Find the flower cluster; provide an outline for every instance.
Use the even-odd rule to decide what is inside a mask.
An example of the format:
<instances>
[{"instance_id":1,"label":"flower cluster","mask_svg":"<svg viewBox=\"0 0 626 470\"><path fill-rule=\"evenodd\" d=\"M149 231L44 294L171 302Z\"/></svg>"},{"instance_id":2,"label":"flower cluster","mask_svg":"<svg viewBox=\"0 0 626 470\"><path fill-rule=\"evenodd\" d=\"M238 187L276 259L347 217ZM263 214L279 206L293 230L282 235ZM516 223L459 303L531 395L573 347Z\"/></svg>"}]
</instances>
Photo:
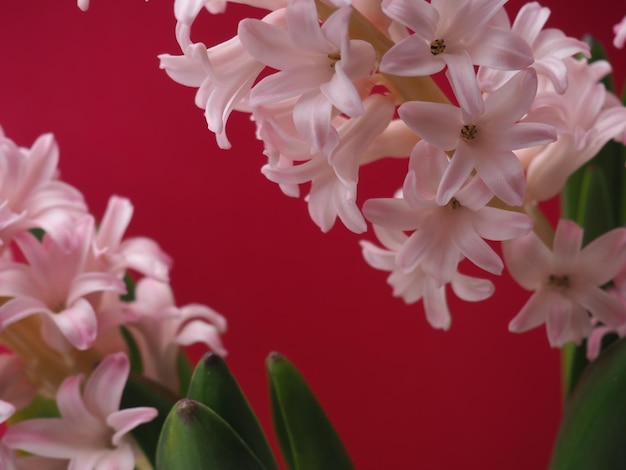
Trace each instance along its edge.
<instances>
[{"instance_id":1,"label":"flower cluster","mask_svg":"<svg viewBox=\"0 0 626 470\"><path fill-rule=\"evenodd\" d=\"M4 346L0 358L0 423L13 416L0 445L0 468L112 468L132 470L140 453L128 431L156 417L156 409L143 407L120 410L120 400L129 375L129 339L142 360L142 376L176 393L179 389L177 363L180 346L201 342L219 354L226 354L219 337L227 328L225 319L210 308L198 304L176 307L169 281L170 259L151 238L123 236L134 212L129 200L115 196L110 198L105 214L98 223L88 210L82 195L77 189L59 180L57 166L60 152L52 135L43 135L29 148L22 148L0 133L0 327L0 343ZM42 403L57 409L56 417L28 419L30 406L41 407ZM26 451L33 455L16 457L14 449Z\"/></svg>"},{"instance_id":2,"label":"flower cluster","mask_svg":"<svg viewBox=\"0 0 626 470\"><path fill-rule=\"evenodd\" d=\"M569 176L591 159L611 139L621 139L626 129L626 109L600 81L611 69L605 61L590 62L589 45L545 26L551 12L534 1L523 6L512 21L504 8L505 0L351 0L247 0L243 3L268 11L262 19L246 18L239 22L237 34L228 41L208 47L192 39L192 25L203 10L216 14L227 8L226 0L175 0L176 35L182 54L160 56L161 66L174 81L197 88L195 104L205 110L206 120L220 147L230 148L225 126L232 111L249 112L268 159L261 172L288 196L299 197L301 184L309 188L306 200L311 218L326 233L338 218L351 232L364 233L370 222L382 247L369 241L361 241L364 258L372 267L390 272L388 279L395 294L409 303L423 300L430 325L447 330L451 321L445 291L447 284L463 300L476 301L489 297L495 289L491 281L468 276L458 271L465 261L498 276L506 265L521 286L536 293L510 324L510 331L524 331L546 322L550 344L557 346L587 338L595 327L623 331L626 327L625 291L613 296L600 288L626 270L626 229L614 229L582 250L582 229L571 222L561 221L556 232L542 219L537 204L559 194ZM408 158L408 171L395 197L371 198L357 205L360 167L387 157ZM487 241L503 241L504 262ZM447 98L433 78L448 83L453 95ZM622 45L625 26L616 26L617 40Z\"/></svg>"}]
</instances>

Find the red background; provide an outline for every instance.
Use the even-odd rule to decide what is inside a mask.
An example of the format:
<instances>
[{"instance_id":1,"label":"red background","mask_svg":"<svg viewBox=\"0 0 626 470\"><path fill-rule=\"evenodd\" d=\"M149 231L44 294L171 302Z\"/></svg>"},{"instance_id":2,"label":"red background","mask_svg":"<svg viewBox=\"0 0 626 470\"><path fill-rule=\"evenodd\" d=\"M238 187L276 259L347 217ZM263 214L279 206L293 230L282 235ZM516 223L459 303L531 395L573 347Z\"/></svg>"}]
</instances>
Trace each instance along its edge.
<instances>
[{"instance_id":1,"label":"red background","mask_svg":"<svg viewBox=\"0 0 626 470\"><path fill-rule=\"evenodd\" d=\"M497 290L492 299L479 304L463 304L452 299L453 323L450 332L435 331L427 325L421 306L407 306L392 297L384 273L368 268L362 259L356 236L339 226L324 236L308 217L304 201L286 197L259 173L264 160L246 116L234 116L228 128L234 149L220 152L193 102L194 91L172 82L158 67L157 53L177 53L171 0L93 0L90 11L82 14L71 0L5 0L0 3L0 122L9 138L28 147L40 133L54 132L60 145L62 177L83 191L94 213L100 216L111 193L131 197L137 210L129 233L154 237L175 260L172 281L179 305L195 301L209 304L228 317L230 328L224 339L230 352L228 361L267 429L271 428L263 360L272 349L282 352L297 364L329 413L359 469L545 469L560 415L559 354L548 347L543 329L517 336L507 332L507 324L528 297L506 277L495 279ZM554 10L549 25L562 28L575 37L589 31L609 42L612 27L626 11L626 3L562 0L545 3ZM388 195L399 185L405 163L399 168L386 164L363 170L361 196ZM244 8L233 5L226 16L203 18L201 36L209 45L232 36ZM622 62L625 53L608 48L613 58ZM514 14L522 2L511 2L507 9Z\"/></svg>"}]
</instances>

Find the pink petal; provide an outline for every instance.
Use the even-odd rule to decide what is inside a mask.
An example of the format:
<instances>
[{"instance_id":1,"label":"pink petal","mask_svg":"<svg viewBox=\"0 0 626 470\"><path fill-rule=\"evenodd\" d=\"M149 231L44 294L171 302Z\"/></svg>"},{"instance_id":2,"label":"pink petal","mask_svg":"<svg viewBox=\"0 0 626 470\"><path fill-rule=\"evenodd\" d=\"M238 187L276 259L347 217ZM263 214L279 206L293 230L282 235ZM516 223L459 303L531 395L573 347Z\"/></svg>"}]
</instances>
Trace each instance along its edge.
<instances>
[{"instance_id":1,"label":"pink petal","mask_svg":"<svg viewBox=\"0 0 626 470\"><path fill-rule=\"evenodd\" d=\"M216 326L201 320L193 320L186 323L176 336L176 342L183 346L187 346L198 343L207 345L214 352L221 356L225 356L227 352L221 341L220 332Z\"/></svg>"},{"instance_id":2,"label":"pink petal","mask_svg":"<svg viewBox=\"0 0 626 470\"><path fill-rule=\"evenodd\" d=\"M551 310L547 318L547 331L549 342L552 347L560 347L569 342L580 344L581 340L589 335L592 329L591 322L585 310L559 295L555 295L550 306Z\"/></svg>"},{"instance_id":3,"label":"pink petal","mask_svg":"<svg viewBox=\"0 0 626 470\"><path fill-rule=\"evenodd\" d=\"M539 289L543 284L549 275L552 268L552 261L553 255L546 245L532 232L527 235L516 239L503 242L502 249L507 268L516 282L526 289L531 290Z\"/></svg>"},{"instance_id":4,"label":"pink petal","mask_svg":"<svg viewBox=\"0 0 626 470\"><path fill-rule=\"evenodd\" d=\"M81 298L76 301L72 306L59 313L48 313L48 317L54 322L65 337L73 346L80 350L84 350L91 347L97 336L97 318L92 306L85 300Z\"/></svg>"},{"instance_id":5,"label":"pink petal","mask_svg":"<svg viewBox=\"0 0 626 470\"><path fill-rule=\"evenodd\" d=\"M434 281L430 280L427 284L424 294L424 306L428 323L434 328L448 330L451 324L451 318L445 295L445 286L438 287Z\"/></svg>"},{"instance_id":6,"label":"pink petal","mask_svg":"<svg viewBox=\"0 0 626 470\"><path fill-rule=\"evenodd\" d=\"M130 368L128 360L124 353L109 354L98 366L91 375L85 386L84 395L85 404L92 412L97 413L100 418L104 421L110 415L118 410L120 404L121 396L127 380Z\"/></svg>"},{"instance_id":7,"label":"pink petal","mask_svg":"<svg viewBox=\"0 0 626 470\"><path fill-rule=\"evenodd\" d=\"M526 182L524 172L520 162L511 151L499 153L495 155L489 155L489 158L478 158L475 163L476 170L479 176L490 190L503 201L512 206L521 206L524 201Z\"/></svg>"},{"instance_id":8,"label":"pink petal","mask_svg":"<svg viewBox=\"0 0 626 470\"><path fill-rule=\"evenodd\" d=\"M618 299L598 287L592 286L587 286L576 289L570 289L570 294L581 306L604 324L614 329L626 323L626 311L622 302Z\"/></svg>"},{"instance_id":9,"label":"pink petal","mask_svg":"<svg viewBox=\"0 0 626 470\"><path fill-rule=\"evenodd\" d=\"M463 300L473 302L485 300L493 294L495 290L493 283L487 280L472 277L457 273L453 278L451 282L451 286L455 294L456 295Z\"/></svg>"},{"instance_id":10,"label":"pink petal","mask_svg":"<svg viewBox=\"0 0 626 470\"><path fill-rule=\"evenodd\" d=\"M533 294L522 308L509 324L509 331L515 333L522 333L539 326L547 320L549 314L552 310L551 304L556 301L558 302L561 295L549 289L544 290L539 290Z\"/></svg>"},{"instance_id":11,"label":"pink petal","mask_svg":"<svg viewBox=\"0 0 626 470\"><path fill-rule=\"evenodd\" d=\"M578 261L585 278L589 279L589 283L600 287L614 277L623 268L626 261L626 229L622 228L618 228L610 231L597 238L588 244L580 253Z\"/></svg>"},{"instance_id":12,"label":"pink petal","mask_svg":"<svg viewBox=\"0 0 626 470\"><path fill-rule=\"evenodd\" d=\"M461 144L457 149L443 175L437 192L436 201L438 205L445 205L455 196L472 172L475 164L471 149L468 149L466 145Z\"/></svg>"},{"instance_id":13,"label":"pink petal","mask_svg":"<svg viewBox=\"0 0 626 470\"><path fill-rule=\"evenodd\" d=\"M504 266L502 261L499 257L477 233L471 230L466 230L460 233L455 233L453 237L454 242L458 249L462 253L473 263L483 269L496 275L500 275Z\"/></svg>"},{"instance_id":14,"label":"pink petal","mask_svg":"<svg viewBox=\"0 0 626 470\"><path fill-rule=\"evenodd\" d=\"M71 284L67 299L67 304L73 304L79 299L89 294L96 292L110 291L122 294L126 294L126 288L123 281L108 273L94 272L86 272L75 277Z\"/></svg>"},{"instance_id":15,"label":"pink petal","mask_svg":"<svg viewBox=\"0 0 626 470\"><path fill-rule=\"evenodd\" d=\"M424 102L407 102L398 108L398 113L402 120L417 134L424 140L437 147L445 151L453 150L457 145L463 124L460 108L447 104Z\"/></svg>"},{"instance_id":16,"label":"pink petal","mask_svg":"<svg viewBox=\"0 0 626 470\"><path fill-rule=\"evenodd\" d=\"M471 58L474 64L491 67L491 68L507 70L520 70L531 65L534 60L532 51L527 42L515 33L498 27L486 27L480 33L480 43L478 47L472 48L471 53Z\"/></svg>"},{"instance_id":17,"label":"pink petal","mask_svg":"<svg viewBox=\"0 0 626 470\"><path fill-rule=\"evenodd\" d=\"M553 250L555 262L555 269L568 271L572 265L576 263L582 246L583 234L583 229L574 222L569 220L560 219L555 234L553 244Z\"/></svg>"},{"instance_id":18,"label":"pink petal","mask_svg":"<svg viewBox=\"0 0 626 470\"><path fill-rule=\"evenodd\" d=\"M442 55L448 67L446 74L461 109L469 115L473 117L478 116L483 112L484 105L470 56L466 51L462 50L455 54L444 53Z\"/></svg>"},{"instance_id":19,"label":"pink petal","mask_svg":"<svg viewBox=\"0 0 626 470\"><path fill-rule=\"evenodd\" d=\"M106 423L116 431L112 438L112 443L115 447L120 445L124 436L133 429L139 425L146 423L152 420L158 415L158 411L154 408L148 407L135 407L112 412L106 419Z\"/></svg>"},{"instance_id":20,"label":"pink petal","mask_svg":"<svg viewBox=\"0 0 626 470\"><path fill-rule=\"evenodd\" d=\"M395 266L395 253L391 251L381 248L368 241L361 240L359 243L362 249L362 254L366 262L372 267L379 270L388 271L392 271Z\"/></svg>"}]
</instances>

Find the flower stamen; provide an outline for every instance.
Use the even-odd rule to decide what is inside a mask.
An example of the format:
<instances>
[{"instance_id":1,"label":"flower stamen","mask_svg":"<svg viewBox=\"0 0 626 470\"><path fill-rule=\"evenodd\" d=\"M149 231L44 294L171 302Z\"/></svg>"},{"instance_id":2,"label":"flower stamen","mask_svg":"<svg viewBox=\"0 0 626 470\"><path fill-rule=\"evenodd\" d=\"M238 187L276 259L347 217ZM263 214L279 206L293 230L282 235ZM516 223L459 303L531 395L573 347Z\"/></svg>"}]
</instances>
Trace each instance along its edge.
<instances>
[{"instance_id":1,"label":"flower stamen","mask_svg":"<svg viewBox=\"0 0 626 470\"><path fill-rule=\"evenodd\" d=\"M432 41L430 45L430 51L433 56L436 56L441 54L445 52L446 48L446 45L444 39L440 38Z\"/></svg>"},{"instance_id":2,"label":"flower stamen","mask_svg":"<svg viewBox=\"0 0 626 470\"><path fill-rule=\"evenodd\" d=\"M455 198L454 197L449 201L448 205L450 208L454 210L462 207L461 203Z\"/></svg>"},{"instance_id":3,"label":"flower stamen","mask_svg":"<svg viewBox=\"0 0 626 470\"><path fill-rule=\"evenodd\" d=\"M570 287L570 281L568 275L549 275L547 285L561 289L565 289Z\"/></svg>"},{"instance_id":4,"label":"flower stamen","mask_svg":"<svg viewBox=\"0 0 626 470\"><path fill-rule=\"evenodd\" d=\"M462 127L460 134L462 139L468 142L473 141L476 139L478 131L477 127L473 124L467 124Z\"/></svg>"},{"instance_id":5,"label":"flower stamen","mask_svg":"<svg viewBox=\"0 0 626 470\"><path fill-rule=\"evenodd\" d=\"M341 55L338 53L330 53L332 54L328 54L328 58L329 58L331 62L330 65L331 68L334 68L337 61L341 60Z\"/></svg>"}]
</instances>

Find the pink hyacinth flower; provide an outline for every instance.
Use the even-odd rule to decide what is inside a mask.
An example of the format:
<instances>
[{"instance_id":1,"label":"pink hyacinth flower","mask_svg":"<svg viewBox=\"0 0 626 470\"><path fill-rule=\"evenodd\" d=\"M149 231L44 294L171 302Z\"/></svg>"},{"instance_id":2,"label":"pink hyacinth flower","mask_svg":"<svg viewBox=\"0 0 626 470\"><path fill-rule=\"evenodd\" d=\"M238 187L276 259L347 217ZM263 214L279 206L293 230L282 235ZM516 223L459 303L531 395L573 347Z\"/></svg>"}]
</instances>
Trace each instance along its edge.
<instances>
[{"instance_id":1,"label":"pink hyacinth flower","mask_svg":"<svg viewBox=\"0 0 626 470\"><path fill-rule=\"evenodd\" d=\"M438 286L434 278L425 273L419 266L408 272L397 263L397 253L405 244L408 237L402 231L390 230L374 225L374 231L378 239L385 248L379 247L367 241L360 242L364 259L372 268L390 272L387 282L393 289L393 295L401 298L408 304L423 300L427 320L433 328L448 330L451 324L451 317L446 298L446 284ZM471 277L456 272L451 276L450 285L454 293L463 300L473 302L484 300L492 295L494 291L494 286L490 281Z\"/></svg>"},{"instance_id":2,"label":"pink hyacinth flower","mask_svg":"<svg viewBox=\"0 0 626 470\"><path fill-rule=\"evenodd\" d=\"M69 377L59 387L56 398L61 417L32 419L17 423L8 429L3 441L8 447L25 451L36 455L69 461L68 468L86 470L105 469L132 470L135 465L136 445L128 433L137 426L150 421L156 417L158 411L154 408L142 407L119 410L122 393L128 377L130 368L128 360L124 353L110 354L101 362L88 379L81 396L82 375Z\"/></svg>"},{"instance_id":3,"label":"pink hyacinth flower","mask_svg":"<svg viewBox=\"0 0 626 470\"><path fill-rule=\"evenodd\" d=\"M406 76L425 76L434 74L447 67L447 75L455 95L461 107L469 114L480 114L484 108L474 71L474 65L482 65L505 70L519 70L531 65L533 61L532 52L528 44L513 32L504 28L494 27L489 24L490 19L500 11L506 0L485 0L451 1L435 0L430 3L423 0L384 0L382 6L385 13L414 32L389 50L383 57L380 67L382 72Z\"/></svg>"},{"instance_id":4,"label":"pink hyacinth flower","mask_svg":"<svg viewBox=\"0 0 626 470\"><path fill-rule=\"evenodd\" d=\"M560 347L569 342L578 343L591 333L592 327L588 312L609 328L616 329L626 321L626 310L620 300L600 288L613 278L623 267L626 260L626 229L620 228L606 233L581 249L583 230L572 221L562 220L557 225L552 251L533 233L503 243L503 251L506 264L513 278L523 287L535 292L508 326L511 332L523 332L546 323L548 338L551 346Z\"/></svg>"},{"instance_id":5,"label":"pink hyacinth flower","mask_svg":"<svg viewBox=\"0 0 626 470\"><path fill-rule=\"evenodd\" d=\"M478 266L494 274L500 274L503 268L503 262L484 240L506 240L527 234L532 229L532 221L524 214L485 206L493 195L480 179L474 177L467 179L464 185L454 194L450 201L440 205L435 199L439 182L450 164L442 151L423 141L415 145L409 164L409 170L403 186L403 198L391 198L369 199L364 205L364 213L369 220L376 225L399 231L413 231L396 255L398 265L408 273L419 267L435 280L438 287L452 280L460 259L465 257Z\"/></svg>"},{"instance_id":6,"label":"pink hyacinth flower","mask_svg":"<svg viewBox=\"0 0 626 470\"><path fill-rule=\"evenodd\" d=\"M527 69L518 73L503 86L486 98L483 113L471 116L461 109L452 105L428 102L406 102L398 110L400 117L419 135L426 141L445 151L456 150L442 178L436 199L438 205L446 204L465 182L474 169L478 175L494 194L508 204L514 206L522 205L525 193L525 175L521 164L512 150L549 143L557 139L554 127L541 123L519 122L529 109L537 90L537 78L535 70Z\"/></svg>"},{"instance_id":7,"label":"pink hyacinth flower","mask_svg":"<svg viewBox=\"0 0 626 470\"><path fill-rule=\"evenodd\" d=\"M259 61L279 71L262 79L251 91L249 104L253 107L274 103L298 97L293 112L294 123L301 136L313 145L315 150L323 150L328 156L339 142L331 123L334 108L351 117L359 116L363 111L362 101L354 81L370 76L374 68L375 54L373 47L366 41L349 39L348 26L351 13L351 7L344 7L337 10L320 26L314 0L293 0L286 9L286 28L252 19L244 19L239 26L239 36L245 48Z\"/></svg>"}]
</instances>

